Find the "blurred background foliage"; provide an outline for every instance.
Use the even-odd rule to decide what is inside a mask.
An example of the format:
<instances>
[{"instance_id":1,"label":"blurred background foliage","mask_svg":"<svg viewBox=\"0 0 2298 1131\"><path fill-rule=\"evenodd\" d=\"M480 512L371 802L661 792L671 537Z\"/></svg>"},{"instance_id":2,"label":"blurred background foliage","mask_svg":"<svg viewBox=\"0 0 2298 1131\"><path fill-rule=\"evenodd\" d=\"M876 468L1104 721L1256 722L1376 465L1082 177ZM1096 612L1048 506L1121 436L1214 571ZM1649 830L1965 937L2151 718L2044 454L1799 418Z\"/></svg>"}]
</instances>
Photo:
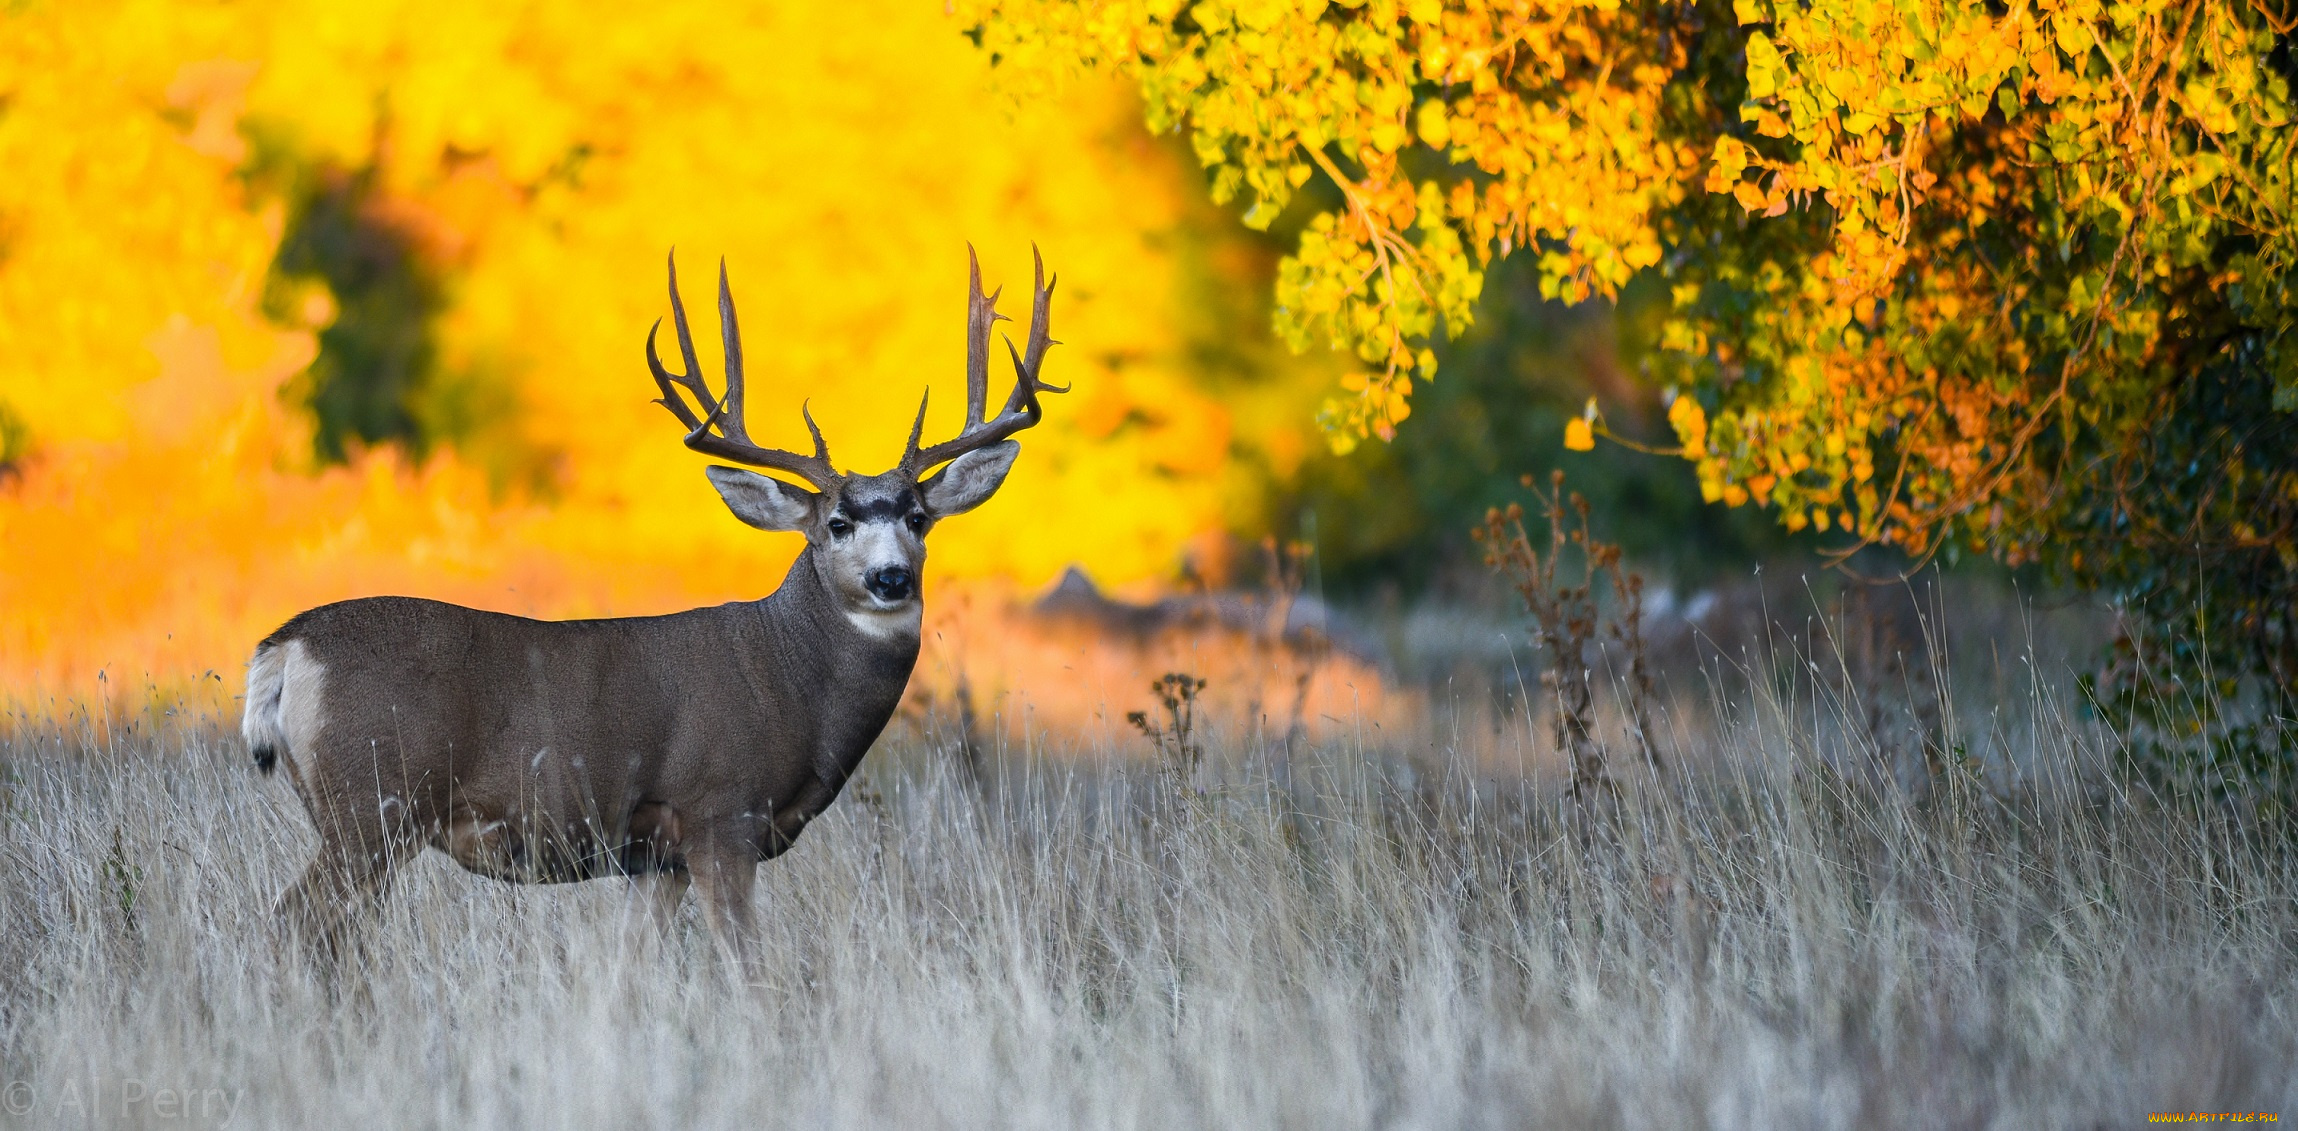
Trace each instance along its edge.
<instances>
[{"instance_id":1,"label":"blurred background foliage","mask_svg":"<svg viewBox=\"0 0 2298 1131\"><path fill-rule=\"evenodd\" d=\"M1053 378L1076 385L1028 442L1030 473L935 541L936 578L1038 591L1073 563L1123 592L1256 583L1260 539L1312 543L1316 584L1333 600L1494 605L1467 533L1529 473L1561 466L1632 560L1683 593L1864 538L1868 571L1989 551L2123 599L2124 648L2093 691L2127 722L2144 703L2250 701L2268 721L2288 706L2298 472L2276 312L2290 309L2273 261L2287 169L2243 191L2267 203L2198 236L2185 205L2143 296L2185 313L2115 331L2129 363L2023 454L2008 525L1974 495L1925 541L1878 535L1891 510L1859 493L1916 445L1909 407L1927 396L1977 432L1935 439L1973 474L1968 441L2041 401L2026 369L1981 372L1951 389L1904 371L1907 347L2048 359L2069 322L2054 310L2115 280L2111 211L2024 208L2057 190L2008 172L2007 146L2040 143L2067 169L2112 157L2115 92L2065 61L2167 43L2159 12L2053 5L2043 22L1915 21L1910 52L1963 43L1957 79L2089 116L2086 133L1977 103L1960 142L1934 142L1943 226L1903 227L1895 251L1851 240L1817 196L1887 227L1897 205L1817 154L1815 129L1908 155L1931 110L1869 120L1797 118L1798 59L1865 48L1759 5L1531 5L1554 31L1510 86L1477 85L1485 5L1200 6L1227 21L1194 26L1167 3L1094 10L1237 46L1283 47L1283 68L1229 72L1220 129L1190 116L1208 88L1081 76L1082 51L1016 99L1016 22L918 4L553 5L477 10L436 0L29 3L0 10L0 321L0 683L14 696L83 692L105 671L220 687L251 641L299 607L369 592L411 592L545 616L644 613L763 593L795 548L728 522L645 382L638 343L664 309L662 255L680 247L694 281L725 256L754 358L753 434L790 443L808 400L845 467L890 463L920 386L940 385L931 430L956 418L963 249L977 244L993 284L1018 278L1034 241L1060 276ZM2212 0L2210 95L2183 93L2195 120L2255 127L2286 103L2290 38ZM1813 263L1850 254L1963 289L1854 310L1849 334ZM1990 285L1972 259L2024 263L2022 344L1987 352L1956 319ZM1311 145L1244 114L1263 93L1348 104ZM1378 268L1383 248L1434 273L1416 300ZM2174 744L2214 725L2191 709L2146 724ZM1306 19L1317 34L1285 48L1252 23ZM2286 136L2251 130L2243 161L2287 153ZM1774 44L1757 95L1748 72L1755 34ZM1033 19L1086 10L1049 0L1005 7ZM1295 351L1323 334L1356 352ZM2156 157L2192 174L2191 146Z\"/></svg>"},{"instance_id":2,"label":"blurred background foliage","mask_svg":"<svg viewBox=\"0 0 2298 1131\"><path fill-rule=\"evenodd\" d=\"M663 256L677 246L693 280L726 257L753 358L752 432L768 443L792 442L807 399L842 465L873 470L894 460L921 387L939 386L930 430L957 419L966 245L978 245L992 286L1026 276L1033 241L1060 277L1052 377L1077 386L1029 441L1029 467L991 505L935 539L937 577L1041 586L1074 560L1115 586L1160 587L1196 550L1263 527L1268 483L1291 475L1316 442L1310 419L1333 363L1275 346L1264 297L1274 260L1206 202L1192 162L1144 130L1129 92L1091 84L1033 106L1009 106L987 89L985 65L944 13L923 5L699 4L646 11L582 4L485 9L421 0L356 6L278 2L15 4L0 16L0 312L0 681L16 696L92 689L99 675L179 680L233 669L251 642L301 606L368 592L412 592L541 615L654 612L770 590L795 548L731 523L652 394L639 351L647 326L665 312Z\"/></svg>"},{"instance_id":3,"label":"blurred background foliage","mask_svg":"<svg viewBox=\"0 0 2298 1131\"><path fill-rule=\"evenodd\" d=\"M1746 575L1757 562L1794 555L1812 559L1811 539L1786 534L1768 515L1706 503L1692 468L1609 442L1586 452L1566 451L1563 432L1593 394L1609 407L1611 427L1625 436L1663 445L1670 442L1659 390L1642 373L1666 299L1656 277L1626 288L1619 301L1570 306L1541 294L1535 266L1520 257L1494 267L1475 324L1463 337L1437 345L1438 375L1415 394L1413 415L1398 428L1395 441L1311 457L1272 511L1285 535L1313 541L1321 557L1323 580L1335 598L1365 597L1387 591L1485 599L1490 585L1468 533L1489 510L1527 497L1519 478L1531 469L1562 468L1603 519L1606 531L1641 568L1685 591Z\"/></svg>"},{"instance_id":4,"label":"blurred background foliage","mask_svg":"<svg viewBox=\"0 0 2298 1131\"><path fill-rule=\"evenodd\" d=\"M1424 516L1447 524L1491 495L1487 437L1548 418L1575 451L1606 435L1687 460L1705 501L1767 509L1836 562L1983 555L2117 598L2124 632L2096 701L2136 742L2180 761L2298 781L2298 294L2297 8L2270 0L2048 0L1989 6L1918 0L1202 0L970 0L961 6L1003 86L1029 98L1090 73L1124 74L1140 86L1151 125L1187 135L1216 201L1235 202L1246 225L1280 232L1276 324L1295 345L1323 340L1367 362L1322 403L1320 416L1338 453L1375 436L1396 446L1360 463L1311 467L1305 498L1411 500L1394 510L1345 512L1319 528L1335 550L1395 577ZM1555 389L1527 399L1492 373L1536 374L1520 352L1572 323L1549 312L1525 319L1527 287L1550 299L1616 301L1644 389L1660 389L1670 443L1652 444L1650 394L1606 384L1617 365L1582 356L1596 395L1576 418L1558 419ZM1590 491L1634 551L1641 522L1688 519L1668 476L1635 474L1628 492ZM1677 558L1756 546L1721 523L1681 520Z\"/></svg>"},{"instance_id":5,"label":"blurred background foliage","mask_svg":"<svg viewBox=\"0 0 2298 1131\"><path fill-rule=\"evenodd\" d=\"M711 4L633 13L579 5L487 10L416 0L364 6L271 2L16 4L0 16L0 215L0 678L15 696L88 691L101 674L179 682L233 669L249 642L301 606L364 593L405 591L541 615L649 612L764 592L793 548L728 523L647 385L637 346L664 307L662 255L680 246L694 280L725 254L758 369L752 431L789 440L808 399L844 465L890 462L918 388L940 384L932 428L955 416L964 246L978 244L994 285L1022 268L1034 240L1058 274L1056 378L1077 384L1028 443L1033 471L935 542L937 575L1038 588L1073 562L1121 592L1252 581L1258 538L1313 534L1336 597L1460 579L1467 527L1526 470L1553 460L1558 422L1589 389L1651 409L1631 374L1648 328L1543 301L1528 278L1495 286L1489 326L1458 344L1424 427L1351 460L1332 456L1313 419L1346 359L1288 349L1271 328L1282 235L1250 231L1213 203L1186 138L1152 136L1130 92L1090 81L1024 106L999 96L958 22L927 6ZM1765 542L1697 505L1674 466L1612 452L1577 456L1586 489L1640 517L1629 544L1687 578Z\"/></svg>"}]
</instances>

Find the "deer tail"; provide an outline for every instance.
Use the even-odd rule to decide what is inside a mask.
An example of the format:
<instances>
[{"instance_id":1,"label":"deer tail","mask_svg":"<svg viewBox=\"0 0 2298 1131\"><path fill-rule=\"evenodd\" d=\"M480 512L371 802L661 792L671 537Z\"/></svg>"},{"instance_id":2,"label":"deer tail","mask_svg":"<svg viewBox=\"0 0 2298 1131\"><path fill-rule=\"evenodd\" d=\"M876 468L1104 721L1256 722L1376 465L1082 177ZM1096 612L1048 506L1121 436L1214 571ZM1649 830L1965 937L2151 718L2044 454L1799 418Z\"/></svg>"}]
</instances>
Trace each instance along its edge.
<instances>
[{"instance_id":1,"label":"deer tail","mask_svg":"<svg viewBox=\"0 0 2298 1131\"><path fill-rule=\"evenodd\" d=\"M272 771L287 743L283 720L287 659L287 649L275 638L260 645L248 662L242 732L258 769L266 774Z\"/></svg>"}]
</instances>

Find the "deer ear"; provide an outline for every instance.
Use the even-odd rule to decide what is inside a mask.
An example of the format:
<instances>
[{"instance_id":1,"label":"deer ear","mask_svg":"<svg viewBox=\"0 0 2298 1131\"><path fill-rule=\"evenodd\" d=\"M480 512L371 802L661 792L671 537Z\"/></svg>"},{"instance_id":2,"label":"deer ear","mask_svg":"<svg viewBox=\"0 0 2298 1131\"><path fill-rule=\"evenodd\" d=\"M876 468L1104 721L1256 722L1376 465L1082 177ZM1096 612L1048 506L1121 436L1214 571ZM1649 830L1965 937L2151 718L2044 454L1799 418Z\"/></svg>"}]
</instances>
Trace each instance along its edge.
<instances>
[{"instance_id":1,"label":"deer ear","mask_svg":"<svg viewBox=\"0 0 2298 1131\"><path fill-rule=\"evenodd\" d=\"M819 494L773 478L748 471L724 466L709 466L705 472L731 511L746 524L768 531L804 531L811 523Z\"/></svg>"},{"instance_id":2,"label":"deer ear","mask_svg":"<svg viewBox=\"0 0 2298 1131\"><path fill-rule=\"evenodd\" d=\"M995 493L1004 481L1020 451L1018 441L1006 440L958 457L940 472L920 485L925 509L937 518L965 513L979 506Z\"/></svg>"}]
</instances>

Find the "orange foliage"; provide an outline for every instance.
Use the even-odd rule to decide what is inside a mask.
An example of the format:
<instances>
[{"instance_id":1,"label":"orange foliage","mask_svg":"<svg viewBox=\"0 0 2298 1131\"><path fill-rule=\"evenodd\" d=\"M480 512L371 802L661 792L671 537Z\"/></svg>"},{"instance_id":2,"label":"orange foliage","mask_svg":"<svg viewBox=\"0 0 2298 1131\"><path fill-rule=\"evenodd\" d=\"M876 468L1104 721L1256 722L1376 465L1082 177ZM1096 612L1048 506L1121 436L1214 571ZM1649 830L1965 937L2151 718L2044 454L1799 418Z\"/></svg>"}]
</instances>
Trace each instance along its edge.
<instances>
[{"instance_id":1,"label":"orange foliage","mask_svg":"<svg viewBox=\"0 0 2298 1131\"><path fill-rule=\"evenodd\" d=\"M24 436L0 455L0 698L87 693L97 677L187 682L215 669L228 696L251 644L297 608L354 595L400 591L543 616L644 613L763 594L780 578L796 540L758 536L727 516L653 395L639 350L647 324L665 313L662 256L675 243L693 265L726 256L749 338L752 433L766 444L797 444L799 401L808 397L843 467L891 464L922 385L938 388L930 431L949 432L960 410L964 247L979 244L990 280L1025 278L1032 240L1061 276L1050 378L1077 388L1030 437L1019 473L994 502L936 535L931 584L994 576L1034 586L1075 560L1115 583L1170 577L1191 537L1254 523L1232 449L1294 460L1322 372L1278 370L1235 411L1212 397L1188 356L1205 331L1186 301L1206 258L1189 251L1189 174L1139 131L1127 96L1103 87L1016 109L985 93L984 64L949 21L918 4L700 5L660 11L591 3L492 11L435 0L357 5L284 0L209 8L131 2L20 6L0 16L0 417ZM270 159L313 170L372 171L384 217L444 273L449 299L436 329L442 370L497 394L507 408L418 464L391 448L354 452L347 467L315 464L310 419L287 395L336 309L324 287L267 316L263 298L288 215L251 169Z\"/></svg>"},{"instance_id":2,"label":"orange foliage","mask_svg":"<svg viewBox=\"0 0 2298 1131\"><path fill-rule=\"evenodd\" d=\"M2168 394L2254 331L2267 344L2247 361L2272 382L2278 409L2298 405L2298 367L2287 348L2286 276L2298 251L2291 209L2291 90L2268 61L2275 43L2266 9L2219 1L2173 6L2130 0L2044 0L2006 7L1917 2L1734 0L1743 25L1749 101L1738 113L1757 137L1717 137L1705 188L1734 198L1754 221L1812 208L1829 219L1803 270L1724 268L1731 309L1759 311L1740 325L1696 316L1697 286L1683 283L1667 343L1720 389L1712 422L1695 403L1677 423L1711 500L1742 493L1780 509L1788 528L1834 529L1923 554L1956 537L2015 563L2044 559L2066 537L2059 518L2094 505L2081 497L2090 469L2132 463L2155 442Z\"/></svg>"}]
</instances>

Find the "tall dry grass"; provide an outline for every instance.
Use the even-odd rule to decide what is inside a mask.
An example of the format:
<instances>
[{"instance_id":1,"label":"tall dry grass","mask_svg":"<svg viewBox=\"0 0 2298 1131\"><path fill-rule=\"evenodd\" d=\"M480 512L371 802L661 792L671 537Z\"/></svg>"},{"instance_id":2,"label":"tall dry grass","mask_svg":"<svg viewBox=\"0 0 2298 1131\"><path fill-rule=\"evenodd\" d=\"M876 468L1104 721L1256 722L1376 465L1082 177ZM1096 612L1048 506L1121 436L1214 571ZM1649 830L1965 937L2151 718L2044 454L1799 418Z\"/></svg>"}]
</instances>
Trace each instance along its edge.
<instances>
[{"instance_id":1,"label":"tall dry grass","mask_svg":"<svg viewBox=\"0 0 2298 1131\"><path fill-rule=\"evenodd\" d=\"M465 876L434 854L408 869L342 982L326 986L272 940L269 907L312 846L288 785L256 775L237 741L199 723L94 730L63 720L22 720L0 744L0 1125L410 1126L2079 1127L2142 1124L2153 1110L2268 1111L2298 1118L2298 879L2291 858L2232 820L2113 782L2106 745L2043 689L1942 717L1959 750L1997 750L1914 794L1866 771L1856 704L1767 676L1661 718L1664 777L1621 764L1622 819L1609 829L1578 820L1540 726L1511 723L1523 770L1463 750L1458 727L1285 738L1241 725L1210 731L1205 763L1189 781L1144 760L1139 736L1011 742L979 781L926 726L889 734L854 790L760 878L764 962L750 984L731 985L691 904L668 936L655 933L615 881L525 889Z\"/></svg>"}]
</instances>

